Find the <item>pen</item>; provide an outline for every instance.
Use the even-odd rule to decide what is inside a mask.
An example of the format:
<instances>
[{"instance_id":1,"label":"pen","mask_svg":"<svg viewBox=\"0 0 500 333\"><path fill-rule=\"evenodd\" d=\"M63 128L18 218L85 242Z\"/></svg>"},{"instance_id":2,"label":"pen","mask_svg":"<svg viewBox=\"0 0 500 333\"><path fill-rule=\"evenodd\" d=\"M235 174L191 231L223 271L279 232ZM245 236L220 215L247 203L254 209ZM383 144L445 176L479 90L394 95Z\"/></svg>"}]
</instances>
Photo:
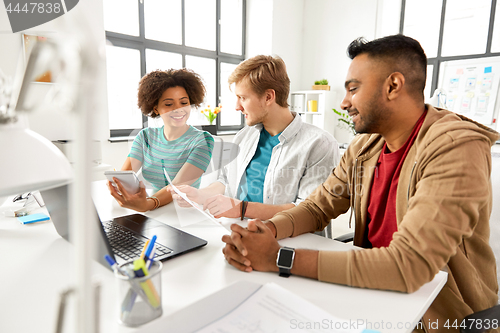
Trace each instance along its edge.
<instances>
[{"instance_id":1,"label":"pen","mask_svg":"<svg viewBox=\"0 0 500 333\"><path fill-rule=\"evenodd\" d=\"M145 260L143 261L147 261L153 258L151 258L151 253L155 244L157 237L155 234L151 239L148 245L148 247L143 258L141 258Z\"/></svg>"},{"instance_id":2,"label":"pen","mask_svg":"<svg viewBox=\"0 0 500 333\"><path fill-rule=\"evenodd\" d=\"M150 307L154 309L154 308L149 302L147 297L144 292L137 284L133 279L136 277L132 269L128 267L121 268L109 255L105 255L104 257L114 272L118 272L122 275L128 277L129 285L130 283L131 288L124 299L122 303L122 311L125 315L130 312L135 302L136 295L139 294Z\"/></svg>"},{"instance_id":3,"label":"pen","mask_svg":"<svg viewBox=\"0 0 500 333\"><path fill-rule=\"evenodd\" d=\"M150 255L151 257L147 262L147 267L148 271L150 270L153 262L156 250L156 242L153 247L153 249Z\"/></svg>"},{"instance_id":4,"label":"pen","mask_svg":"<svg viewBox=\"0 0 500 333\"><path fill-rule=\"evenodd\" d=\"M148 299L151 305L156 309L160 304L160 299L158 294L151 280L148 280L144 282L139 282ZM134 267L135 276L139 278L150 275L146 267L143 259L137 259L133 261Z\"/></svg>"},{"instance_id":5,"label":"pen","mask_svg":"<svg viewBox=\"0 0 500 333\"><path fill-rule=\"evenodd\" d=\"M140 257L141 258L143 259L147 250L149 242L150 242L149 238L145 243L145 244L141 252Z\"/></svg>"},{"instance_id":6,"label":"pen","mask_svg":"<svg viewBox=\"0 0 500 333\"><path fill-rule=\"evenodd\" d=\"M131 311L135 303L137 295L137 292L130 288L122 303L122 313L124 317L128 315ZM128 276L130 280L131 279L135 278L135 274L132 269L126 269L123 275L124 275ZM140 257L143 258L150 240L147 240L142 250ZM148 304L150 303L143 297Z\"/></svg>"},{"instance_id":7,"label":"pen","mask_svg":"<svg viewBox=\"0 0 500 333\"><path fill-rule=\"evenodd\" d=\"M104 257L110 266L112 270L116 272L117 271L121 273L122 275L127 276L125 273L118 265L110 256L106 254Z\"/></svg>"},{"instance_id":8,"label":"pen","mask_svg":"<svg viewBox=\"0 0 500 333\"><path fill-rule=\"evenodd\" d=\"M135 303L138 292L140 292L140 288L132 280L135 276L133 272L129 270L120 268L114 260L110 256L106 254L105 258L108 263L115 272L117 271L124 276L128 277L132 288L129 289L122 303L122 315L124 316L128 315L131 311Z\"/></svg>"}]
</instances>

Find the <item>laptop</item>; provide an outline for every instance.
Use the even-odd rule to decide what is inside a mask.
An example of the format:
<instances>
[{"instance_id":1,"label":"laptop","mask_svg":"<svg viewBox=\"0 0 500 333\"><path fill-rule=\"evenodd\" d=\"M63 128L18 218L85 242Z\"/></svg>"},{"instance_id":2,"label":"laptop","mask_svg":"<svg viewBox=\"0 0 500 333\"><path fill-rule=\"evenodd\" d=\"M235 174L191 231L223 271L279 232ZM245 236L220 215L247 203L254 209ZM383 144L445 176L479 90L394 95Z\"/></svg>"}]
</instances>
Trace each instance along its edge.
<instances>
[{"instance_id":1,"label":"laptop","mask_svg":"<svg viewBox=\"0 0 500 333\"><path fill-rule=\"evenodd\" d=\"M95 260L109 268L108 264L104 258L105 253L109 255L119 264L138 258L146 241L156 235L157 239L156 243L155 260L163 261L205 246L207 241L141 214L133 214L115 218L108 221L101 221L94 206L94 213L89 220L89 227L93 227L94 232L98 241ZM68 198L69 192L69 186L65 185L50 190L40 191L47 210L58 234L65 239L72 242L71 233L69 227L69 202Z\"/></svg>"}]
</instances>

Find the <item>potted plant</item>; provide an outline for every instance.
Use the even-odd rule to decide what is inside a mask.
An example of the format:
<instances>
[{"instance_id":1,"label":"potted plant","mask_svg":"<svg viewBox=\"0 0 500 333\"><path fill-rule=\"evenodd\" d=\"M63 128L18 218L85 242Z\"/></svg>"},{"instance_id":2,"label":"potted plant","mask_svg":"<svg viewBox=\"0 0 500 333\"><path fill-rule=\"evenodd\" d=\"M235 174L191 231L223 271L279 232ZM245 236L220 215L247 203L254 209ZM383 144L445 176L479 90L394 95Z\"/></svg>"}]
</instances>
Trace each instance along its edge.
<instances>
[{"instance_id":1,"label":"potted plant","mask_svg":"<svg viewBox=\"0 0 500 333\"><path fill-rule=\"evenodd\" d=\"M354 124L351 117L349 117L348 113L339 111L335 110L337 109L332 109L336 115L337 114L339 117L339 124L338 126L342 128L347 129L353 136L356 135L356 130L355 132Z\"/></svg>"},{"instance_id":2,"label":"potted plant","mask_svg":"<svg viewBox=\"0 0 500 333\"><path fill-rule=\"evenodd\" d=\"M205 116L208 121L210 125L202 125L202 129L208 132L213 135L216 135L216 125L212 123L216 120L218 114L221 112L222 106L220 103L219 106L212 109L209 104L205 109L201 109L201 113Z\"/></svg>"},{"instance_id":3,"label":"potted plant","mask_svg":"<svg viewBox=\"0 0 500 333\"><path fill-rule=\"evenodd\" d=\"M312 87L313 90L330 90L330 86L328 84L328 80L324 79L323 80L315 81L314 85Z\"/></svg>"}]
</instances>

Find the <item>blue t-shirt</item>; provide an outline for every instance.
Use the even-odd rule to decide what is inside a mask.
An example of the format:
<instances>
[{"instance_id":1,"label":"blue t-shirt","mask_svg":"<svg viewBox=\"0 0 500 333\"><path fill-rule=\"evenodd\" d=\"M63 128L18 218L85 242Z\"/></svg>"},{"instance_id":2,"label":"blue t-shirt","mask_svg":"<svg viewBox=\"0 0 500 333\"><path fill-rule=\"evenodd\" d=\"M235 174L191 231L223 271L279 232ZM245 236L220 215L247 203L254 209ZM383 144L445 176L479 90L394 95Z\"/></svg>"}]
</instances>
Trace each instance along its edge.
<instances>
[{"instance_id":1,"label":"blue t-shirt","mask_svg":"<svg viewBox=\"0 0 500 333\"><path fill-rule=\"evenodd\" d=\"M164 167L171 179L174 179L179 171L185 163L189 163L205 171L210 163L212 152L214 145L214 138L207 132L201 131L191 126L180 138L170 141L166 140L163 132L165 127L157 128L145 128L137 135L132 145L131 151L128 156L138 160L142 163L142 175L153 187L156 192L169 184L163 172ZM200 184L200 177L191 186L198 188Z\"/></svg>"},{"instance_id":2,"label":"blue t-shirt","mask_svg":"<svg viewBox=\"0 0 500 333\"><path fill-rule=\"evenodd\" d=\"M282 133L272 136L263 128L260 134L258 145L256 151L245 172L246 181L242 182L239 189L238 199L253 202L258 202L263 203L263 198L264 182L267 170L270 162L273 149L279 142L279 135Z\"/></svg>"}]
</instances>

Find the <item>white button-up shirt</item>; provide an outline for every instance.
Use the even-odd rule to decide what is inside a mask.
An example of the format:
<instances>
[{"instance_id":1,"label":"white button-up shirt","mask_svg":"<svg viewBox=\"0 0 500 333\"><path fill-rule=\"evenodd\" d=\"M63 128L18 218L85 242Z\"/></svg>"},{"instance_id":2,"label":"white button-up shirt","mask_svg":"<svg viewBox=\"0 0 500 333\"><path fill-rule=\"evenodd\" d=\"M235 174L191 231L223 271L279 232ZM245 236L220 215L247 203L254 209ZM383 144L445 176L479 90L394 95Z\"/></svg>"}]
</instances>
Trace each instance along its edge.
<instances>
[{"instance_id":1,"label":"white button-up shirt","mask_svg":"<svg viewBox=\"0 0 500 333\"><path fill-rule=\"evenodd\" d=\"M279 143L273 148L270 162L265 177L263 193L263 203L276 205L290 203L297 204L302 201L327 178L340 159L338 144L332 135L316 126L304 122L293 111L294 119L279 136ZM246 182L245 171L257 150L262 124L258 124L254 126L246 126L236 134L230 154L234 159L224 167L218 181L225 185L225 195L236 198L240 184Z\"/></svg>"}]
</instances>

